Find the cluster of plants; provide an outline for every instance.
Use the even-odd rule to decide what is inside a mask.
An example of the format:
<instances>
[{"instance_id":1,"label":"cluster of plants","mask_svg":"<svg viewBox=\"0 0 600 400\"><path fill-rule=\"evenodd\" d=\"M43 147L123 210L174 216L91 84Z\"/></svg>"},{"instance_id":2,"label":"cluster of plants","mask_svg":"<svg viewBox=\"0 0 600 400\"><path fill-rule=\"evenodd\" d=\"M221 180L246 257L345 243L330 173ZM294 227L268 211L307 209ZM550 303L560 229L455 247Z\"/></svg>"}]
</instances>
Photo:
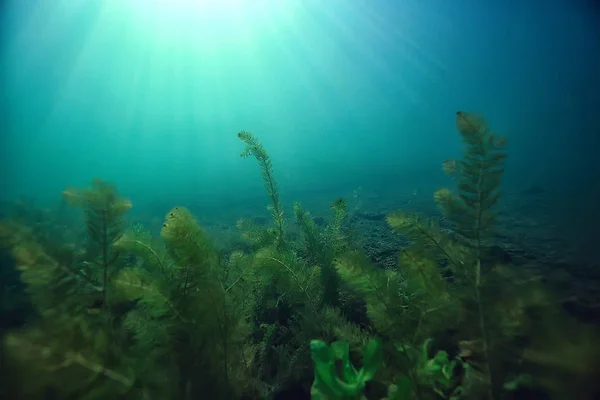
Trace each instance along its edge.
<instances>
[{"instance_id":1,"label":"cluster of plants","mask_svg":"<svg viewBox=\"0 0 600 400\"><path fill-rule=\"evenodd\" d=\"M453 179L453 188L436 190L434 198L443 213L444 225L435 219L398 211L387 216L389 227L410 239L410 247L399 249L398 264L392 269L374 265L352 239L346 202L341 198L331 203L331 217L324 228L299 203L293 205L293 219L301 234L298 238L290 235L269 155L256 136L242 130L237 136L245 145L242 156L256 158L269 199L272 222L267 228L242 219L237 226L252 251L220 251L189 210L176 206L166 216L158 238L138 224L127 224L126 214L133 205L110 184L96 179L89 188L64 190L64 200L82 211L84 234L63 225L33 223L18 212L0 223L0 241L11 253L36 315L30 323L3 335L2 363L14 373L3 389L14 398L99 399L233 399L292 398L294 393L317 399L448 399L511 398L516 391L536 390L558 398L566 394L585 399L599 355L592 330L567 331L573 324L565 318L540 280L488 258L506 156L504 139L493 134L482 117L459 111L455 119L464 144L463 158L443 162L444 171Z\"/></svg>"}]
</instances>

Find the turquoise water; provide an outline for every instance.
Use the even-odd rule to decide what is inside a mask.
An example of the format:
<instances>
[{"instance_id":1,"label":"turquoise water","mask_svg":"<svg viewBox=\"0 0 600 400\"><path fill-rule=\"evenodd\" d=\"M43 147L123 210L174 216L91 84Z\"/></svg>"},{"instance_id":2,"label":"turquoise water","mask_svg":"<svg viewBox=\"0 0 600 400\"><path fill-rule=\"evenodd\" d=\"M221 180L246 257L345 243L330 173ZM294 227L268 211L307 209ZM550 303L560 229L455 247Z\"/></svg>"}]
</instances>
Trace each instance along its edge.
<instances>
[{"instance_id":1,"label":"turquoise water","mask_svg":"<svg viewBox=\"0 0 600 400\"><path fill-rule=\"evenodd\" d=\"M328 386L360 395L367 379L366 399L383 398L408 381L407 398L517 399L522 398L598 398L600 273L597 257L600 187L600 6L593 0L7 0L0 5L0 398L171 399L309 399L323 399ZM334 379L336 360L348 345L354 364L368 339L363 365L371 372L356 377L348 365L345 388ZM263 145L273 164L247 134L251 159L239 157L245 146L236 133L250 130ZM482 128L480 114L497 136ZM116 185L117 193L94 178Z\"/></svg>"},{"instance_id":2,"label":"turquoise water","mask_svg":"<svg viewBox=\"0 0 600 400\"><path fill-rule=\"evenodd\" d=\"M457 155L461 145L454 126L454 112L467 109L485 114L493 128L508 137L511 151L506 180L523 186L545 184L575 170L578 181L593 152L583 152L597 145L600 55L597 8L583 2L538 2L424 1L229 1L220 6L216 2L111 0L101 1L41 0L8 1L2 9L2 57L4 125L2 139L2 198L24 195L51 200L67 185L84 185L97 176L115 183L139 208L158 200L170 203L230 199L258 195L262 188L255 166L237 157L241 147L235 133L243 128L257 135L271 154L283 193L328 190L336 186L346 190L379 182L412 191L419 183L438 183L440 161Z\"/></svg>"}]
</instances>

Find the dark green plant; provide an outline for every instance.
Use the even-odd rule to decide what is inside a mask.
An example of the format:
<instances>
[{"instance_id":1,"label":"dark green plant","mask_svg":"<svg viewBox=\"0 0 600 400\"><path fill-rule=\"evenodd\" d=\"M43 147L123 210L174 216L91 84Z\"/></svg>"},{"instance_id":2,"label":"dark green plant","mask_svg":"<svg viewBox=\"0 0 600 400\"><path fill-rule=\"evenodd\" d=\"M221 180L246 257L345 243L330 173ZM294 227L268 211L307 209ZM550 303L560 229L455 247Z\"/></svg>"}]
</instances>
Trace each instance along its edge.
<instances>
[{"instance_id":1,"label":"dark green plant","mask_svg":"<svg viewBox=\"0 0 600 400\"><path fill-rule=\"evenodd\" d=\"M399 379L397 383L388 386L387 395L387 400L407 400L411 398L412 394L413 386L413 382L408 376L404 376Z\"/></svg>"}]
</instances>

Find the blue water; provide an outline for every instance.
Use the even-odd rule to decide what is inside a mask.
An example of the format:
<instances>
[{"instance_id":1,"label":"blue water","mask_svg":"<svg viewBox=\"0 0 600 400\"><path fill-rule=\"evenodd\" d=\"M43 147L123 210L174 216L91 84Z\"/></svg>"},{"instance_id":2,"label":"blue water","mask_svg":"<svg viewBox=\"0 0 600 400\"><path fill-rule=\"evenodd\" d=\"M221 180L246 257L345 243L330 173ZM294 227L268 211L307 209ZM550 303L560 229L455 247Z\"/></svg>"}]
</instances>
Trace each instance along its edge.
<instances>
[{"instance_id":1,"label":"blue water","mask_svg":"<svg viewBox=\"0 0 600 400\"><path fill-rule=\"evenodd\" d=\"M51 201L68 185L83 186L96 176L115 183L139 210L165 209L177 203L209 208L260 198L261 205L266 202L256 162L238 157L242 146L235 133L243 128L257 135L271 155L283 198L290 201L314 193L326 193L333 199L358 187L430 192L445 181L440 171L440 161L459 155L461 144L453 123L456 110L480 111L494 129L508 137L509 160L505 182L507 190L540 186L566 200L557 207L572 211L593 208L598 196L593 189L598 176L596 158L600 128L600 29L598 6L592 1L533 1L427 0L413 1L271 0L215 2L117 0L10 0L2 5L2 125L0 197L4 200L25 196Z\"/></svg>"}]
</instances>

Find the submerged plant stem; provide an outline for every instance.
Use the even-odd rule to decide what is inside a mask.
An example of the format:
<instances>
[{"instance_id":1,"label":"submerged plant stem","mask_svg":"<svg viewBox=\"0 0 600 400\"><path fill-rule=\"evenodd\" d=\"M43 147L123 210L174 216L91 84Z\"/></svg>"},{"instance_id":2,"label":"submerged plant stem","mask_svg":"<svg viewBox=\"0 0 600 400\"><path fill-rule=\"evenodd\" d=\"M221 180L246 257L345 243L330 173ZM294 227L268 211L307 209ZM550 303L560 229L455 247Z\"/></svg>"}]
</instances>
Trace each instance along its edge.
<instances>
[{"instance_id":1,"label":"submerged plant stem","mask_svg":"<svg viewBox=\"0 0 600 400\"><path fill-rule=\"evenodd\" d=\"M480 292L480 278L481 264L479 259L477 260L476 275L476 284L475 286L476 298L478 306L479 322L480 328L483 344L483 350L485 359L485 363L486 373L489 381L488 384L488 396L490 400L494 400L494 393L493 382L490 363L489 349L486 326L483 314L483 310Z\"/></svg>"}]
</instances>

